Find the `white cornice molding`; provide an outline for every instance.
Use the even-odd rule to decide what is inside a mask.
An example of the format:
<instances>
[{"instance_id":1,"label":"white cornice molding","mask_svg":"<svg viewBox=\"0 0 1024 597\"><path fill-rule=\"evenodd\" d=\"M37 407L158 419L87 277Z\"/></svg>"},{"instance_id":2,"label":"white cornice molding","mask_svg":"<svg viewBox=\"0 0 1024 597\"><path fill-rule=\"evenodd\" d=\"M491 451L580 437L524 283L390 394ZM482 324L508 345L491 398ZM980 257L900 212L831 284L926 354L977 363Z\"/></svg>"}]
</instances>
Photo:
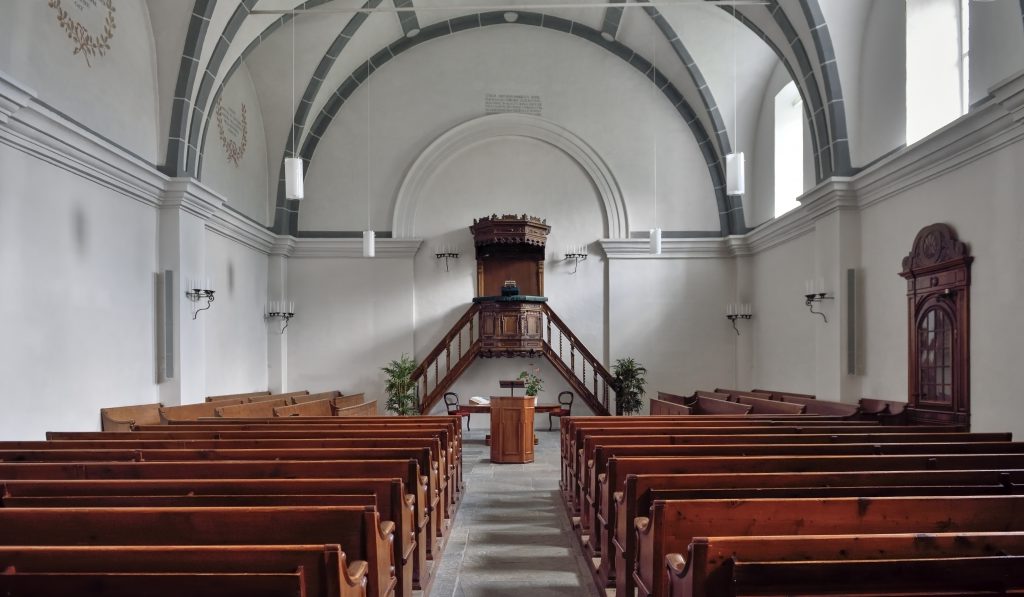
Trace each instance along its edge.
<instances>
[{"instance_id":1,"label":"white cornice molding","mask_svg":"<svg viewBox=\"0 0 1024 597\"><path fill-rule=\"evenodd\" d=\"M651 242L647 239L600 239L599 243L607 259L687 259L710 258L727 258L733 256L726 238L662 238L662 253L658 255L651 254L649 248Z\"/></svg>"},{"instance_id":2,"label":"white cornice molding","mask_svg":"<svg viewBox=\"0 0 1024 597\"><path fill-rule=\"evenodd\" d=\"M0 123L7 123L12 115L37 97L37 93L29 87L23 85L2 71L0 71Z\"/></svg>"},{"instance_id":3,"label":"white cornice molding","mask_svg":"<svg viewBox=\"0 0 1024 597\"><path fill-rule=\"evenodd\" d=\"M180 209L205 221L222 211L226 201L223 197L193 178L174 178L167 181L165 191L161 194L161 209Z\"/></svg>"},{"instance_id":4,"label":"white cornice molding","mask_svg":"<svg viewBox=\"0 0 1024 597\"><path fill-rule=\"evenodd\" d=\"M294 242L294 248L290 256L294 258L362 258L362 238L296 238ZM422 243L422 239L398 239L376 238L375 258L410 259L414 257Z\"/></svg>"},{"instance_id":5,"label":"white cornice molding","mask_svg":"<svg viewBox=\"0 0 1024 597\"><path fill-rule=\"evenodd\" d=\"M275 235L269 251L269 255L276 256L291 257L294 253L295 249L297 245L297 241L295 237L283 235Z\"/></svg>"},{"instance_id":6,"label":"white cornice molding","mask_svg":"<svg viewBox=\"0 0 1024 597\"><path fill-rule=\"evenodd\" d=\"M271 254L279 237L273 232L233 210L226 207L215 212L207 223L207 229L228 239L265 254Z\"/></svg>"},{"instance_id":7,"label":"white cornice molding","mask_svg":"<svg viewBox=\"0 0 1024 597\"><path fill-rule=\"evenodd\" d=\"M996 102L998 103L1009 113L1013 120L1019 122L1024 119L1024 71L1021 71L997 84L990 89L990 93Z\"/></svg>"}]
</instances>

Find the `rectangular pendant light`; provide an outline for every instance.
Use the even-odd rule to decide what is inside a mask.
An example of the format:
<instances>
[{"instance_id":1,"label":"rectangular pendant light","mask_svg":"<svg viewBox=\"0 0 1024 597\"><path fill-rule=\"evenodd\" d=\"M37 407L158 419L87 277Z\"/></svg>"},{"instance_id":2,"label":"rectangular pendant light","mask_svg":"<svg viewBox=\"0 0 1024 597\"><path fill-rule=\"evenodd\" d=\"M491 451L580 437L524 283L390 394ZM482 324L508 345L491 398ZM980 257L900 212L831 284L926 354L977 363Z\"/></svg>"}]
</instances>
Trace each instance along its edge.
<instances>
[{"instance_id":1,"label":"rectangular pendant light","mask_svg":"<svg viewBox=\"0 0 1024 597\"><path fill-rule=\"evenodd\" d=\"M654 229L650 229L650 253L654 255L660 255L662 252L662 231L659 227Z\"/></svg>"},{"instance_id":2,"label":"rectangular pendant light","mask_svg":"<svg viewBox=\"0 0 1024 597\"><path fill-rule=\"evenodd\" d=\"M363 232L363 257L371 257L371 258L375 256L375 232L372 230L367 230Z\"/></svg>"},{"instance_id":3,"label":"rectangular pendant light","mask_svg":"<svg viewBox=\"0 0 1024 597\"><path fill-rule=\"evenodd\" d=\"M743 195L745 191L744 152L739 152L726 155L726 193L729 195Z\"/></svg>"},{"instance_id":4,"label":"rectangular pendant light","mask_svg":"<svg viewBox=\"0 0 1024 597\"><path fill-rule=\"evenodd\" d=\"M304 196L303 173L303 164L301 158L284 158L286 191L286 198L293 200L301 200Z\"/></svg>"}]
</instances>

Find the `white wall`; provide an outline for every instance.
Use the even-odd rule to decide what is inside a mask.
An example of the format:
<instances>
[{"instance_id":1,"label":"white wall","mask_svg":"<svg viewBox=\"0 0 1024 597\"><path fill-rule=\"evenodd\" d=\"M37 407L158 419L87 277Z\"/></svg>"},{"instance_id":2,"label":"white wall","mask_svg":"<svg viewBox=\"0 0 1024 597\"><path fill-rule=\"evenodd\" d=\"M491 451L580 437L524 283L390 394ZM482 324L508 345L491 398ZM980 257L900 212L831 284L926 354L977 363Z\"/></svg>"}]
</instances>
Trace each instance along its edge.
<instances>
[{"instance_id":1,"label":"white wall","mask_svg":"<svg viewBox=\"0 0 1024 597\"><path fill-rule=\"evenodd\" d=\"M205 344L206 364L205 395L211 395L263 390L268 388L267 345L268 326L272 334L278 329L276 322L268 325L264 318L267 289L268 260L267 256L207 229L206 236L206 273L213 281L216 290L214 306L201 314L205 328Z\"/></svg>"},{"instance_id":2,"label":"white wall","mask_svg":"<svg viewBox=\"0 0 1024 597\"><path fill-rule=\"evenodd\" d=\"M73 55L75 45L58 23L57 11L41 1L4 2L0 21L0 69L37 92L40 100L138 155L151 164L157 163L161 145L165 145L166 130L159 130L159 105L154 44L146 3L141 0L121 0L115 3L115 27L105 56L91 56L88 63L83 54ZM102 35L106 11L101 4L84 11L78 9L73 1L65 0L61 4L71 17L85 26L94 37Z\"/></svg>"},{"instance_id":3,"label":"white wall","mask_svg":"<svg viewBox=\"0 0 1024 597\"><path fill-rule=\"evenodd\" d=\"M411 261L407 259L317 258L292 258L288 266L288 286L291 300L295 301L296 314L288 329L288 388L307 389L312 392L336 389L348 394L364 392L370 400L376 399L381 413L385 402L383 373L379 369L403 354L413 355L413 274Z\"/></svg>"},{"instance_id":4,"label":"white wall","mask_svg":"<svg viewBox=\"0 0 1024 597\"><path fill-rule=\"evenodd\" d=\"M0 312L5 313L4 342L0 344L0 374L4 415L0 420L0 437L7 439L42 439L46 430L99 430L99 407L152 402L157 401L155 316L157 211L9 147L0 144L0 275L4 290L0 295Z\"/></svg>"},{"instance_id":5,"label":"white wall","mask_svg":"<svg viewBox=\"0 0 1024 597\"><path fill-rule=\"evenodd\" d=\"M263 112L247 67L243 64L234 74L225 87L220 102L225 110L233 110L237 118L241 118L242 105L246 110L246 148L237 164L228 158L228 153L220 138L221 128L218 123L216 111L218 106L212 108L214 112L206 132L205 150L202 173L202 182L225 197L229 206L262 225L271 225L270 190L266 174L267 162L266 137L263 122ZM226 139L238 145L242 141L233 134L226 119L222 130ZM274 170L275 177L279 171Z\"/></svg>"}]
</instances>

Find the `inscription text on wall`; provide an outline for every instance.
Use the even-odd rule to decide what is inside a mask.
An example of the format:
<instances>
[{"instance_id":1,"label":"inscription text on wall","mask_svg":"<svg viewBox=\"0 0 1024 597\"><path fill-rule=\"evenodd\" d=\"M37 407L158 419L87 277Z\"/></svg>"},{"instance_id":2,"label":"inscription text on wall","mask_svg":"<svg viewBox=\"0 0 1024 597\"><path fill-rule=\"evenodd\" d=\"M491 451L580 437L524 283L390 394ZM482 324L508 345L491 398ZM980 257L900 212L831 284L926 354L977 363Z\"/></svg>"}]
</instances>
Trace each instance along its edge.
<instances>
[{"instance_id":1,"label":"inscription text on wall","mask_svg":"<svg viewBox=\"0 0 1024 597\"><path fill-rule=\"evenodd\" d=\"M485 96L485 114L516 113L541 116L542 112L542 103L541 96L537 95L513 94L503 94L487 93Z\"/></svg>"},{"instance_id":2,"label":"inscription text on wall","mask_svg":"<svg viewBox=\"0 0 1024 597\"><path fill-rule=\"evenodd\" d=\"M62 0L48 0L48 6L56 11L58 24L74 44L73 55L82 54L86 60L87 66L91 67L91 60L97 56L102 57L111 49L110 41L113 37L116 27L115 14L116 10L112 0L70 0L71 10L66 9Z\"/></svg>"},{"instance_id":3,"label":"inscription text on wall","mask_svg":"<svg viewBox=\"0 0 1024 597\"><path fill-rule=\"evenodd\" d=\"M215 113L219 139L228 159L237 167L246 150L247 144L247 111L245 103L241 103L239 112L229 106L225 106L219 99Z\"/></svg>"}]
</instances>

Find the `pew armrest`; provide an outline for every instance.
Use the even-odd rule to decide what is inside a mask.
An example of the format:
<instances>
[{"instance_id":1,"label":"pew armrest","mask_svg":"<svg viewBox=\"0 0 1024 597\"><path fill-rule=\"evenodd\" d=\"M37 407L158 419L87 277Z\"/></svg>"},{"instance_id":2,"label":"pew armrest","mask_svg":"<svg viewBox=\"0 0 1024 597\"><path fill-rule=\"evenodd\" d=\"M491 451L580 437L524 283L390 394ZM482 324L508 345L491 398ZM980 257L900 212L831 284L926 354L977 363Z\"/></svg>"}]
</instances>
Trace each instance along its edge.
<instances>
[{"instance_id":1,"label":"pew armrest","mask_svg":"<svg viewBox=\"0 0 1024 597\"><path fill-rule=\"evenodd\" d=\"M369 570L369 566L367 562L362 560L356 560L342 568L343 574L343 581L348 587L364 589L367 582L367 575Z\"/></svg>"},{"instance_id":2,"label":"pew armrest","mask_svg":"<svg viewBox=\"0 0 1024 597\"><path fill-rule=\"evenodd\" d=\"M638 534L639 535L646 535L650 529L650 519L647 517L636 517L634 520L634 527Z\"/></svg>"},{"instance_id":3,"label":"pew armrest","mask_svg":"<svg viewBox=\"0 0 1024 597\"><path fill-rule=\"evenodd\" d=\"M679 577L683 576L685 574L686 566L686 559L679 553L671 553L666 555L666 564L670 574Z\"/></svg>"}]
</instances>

